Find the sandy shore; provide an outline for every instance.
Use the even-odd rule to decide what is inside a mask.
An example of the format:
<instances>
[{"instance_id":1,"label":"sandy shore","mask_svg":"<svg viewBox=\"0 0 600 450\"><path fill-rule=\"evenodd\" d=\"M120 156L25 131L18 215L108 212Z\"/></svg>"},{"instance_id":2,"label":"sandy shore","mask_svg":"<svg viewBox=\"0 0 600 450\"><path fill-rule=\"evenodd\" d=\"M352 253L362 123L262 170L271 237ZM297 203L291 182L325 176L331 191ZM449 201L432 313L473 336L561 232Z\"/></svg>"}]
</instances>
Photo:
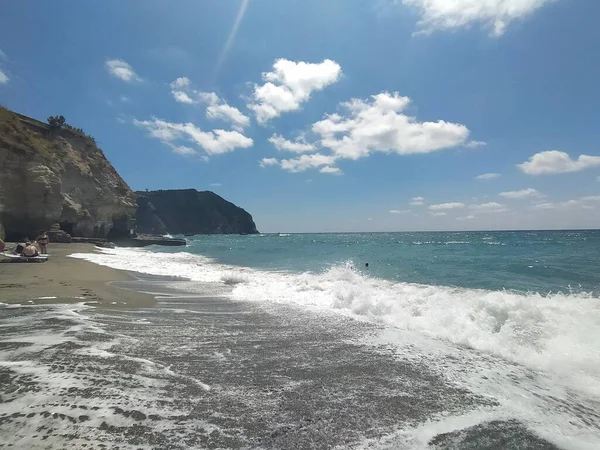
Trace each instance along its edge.
<instances>
[{"instance_id":1,"label":"sandy shore","mask_svg":"<svg viewBox=\"0 0 600 450\"><path fill-rule=\"evenodd\" d=\"M130 290L120 289L112 285L112 282L133 280L133 276L128 273L77 259L69 258L69 254L94 252L94 246L90 244L53 244L49 246L50 260L45 263L28 263L22 264L0 263L0 302L9 303L23 303L27 302L40 303L95 301L104 304L134 307L153 306L154 298L150 295Z\"/></svg>"}]
</instances>

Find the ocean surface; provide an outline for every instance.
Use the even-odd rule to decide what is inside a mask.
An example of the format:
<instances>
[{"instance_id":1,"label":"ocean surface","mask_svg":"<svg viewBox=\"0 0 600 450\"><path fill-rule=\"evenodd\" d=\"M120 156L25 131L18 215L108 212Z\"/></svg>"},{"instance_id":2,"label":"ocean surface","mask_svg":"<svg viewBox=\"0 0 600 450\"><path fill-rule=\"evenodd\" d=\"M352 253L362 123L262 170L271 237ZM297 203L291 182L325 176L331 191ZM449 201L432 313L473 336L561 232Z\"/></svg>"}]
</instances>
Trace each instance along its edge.
<instances>
[{"instance_id":1,"label":"ocean surface","mask_svg":"<svg viewBox=\"0 0 600 450\"><path fill-rule=\"evenodd\" d=\"M30 380L32 392L15 399L5 417L22 410L15 406L53 401L65 416L63 429L77 425L77 440L52 432L50 441L75 448L97 448L98 442L125 448L331 448L479 449L492 448L599 449L600 443L600 231L287 234L188 237L186 248L106 249L71 256L139 274L137 280L119 286L157 294L158 307L144 310L94 308L88 304L53 306L5 306L0 309L0 325L5 343L0 354L1 368L12 384ZM0 434L41 424L37 409L31 419L0 419ZM79 407L98 409L83 414L86 433L82 433ZM33 438L27 448L46 448ZM12 443L24 443L17 433Z\"/></svg>"}]
</instances>

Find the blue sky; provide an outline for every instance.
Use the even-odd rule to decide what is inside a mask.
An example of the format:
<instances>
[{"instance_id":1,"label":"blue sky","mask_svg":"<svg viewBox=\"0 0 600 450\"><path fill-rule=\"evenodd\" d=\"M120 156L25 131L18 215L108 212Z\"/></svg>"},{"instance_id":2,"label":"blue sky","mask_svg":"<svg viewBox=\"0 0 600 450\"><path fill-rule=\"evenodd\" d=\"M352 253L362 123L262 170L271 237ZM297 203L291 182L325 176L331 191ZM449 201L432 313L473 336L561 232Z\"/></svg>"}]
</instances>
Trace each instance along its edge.
<instances>
[{"instance_id":1,"label":"blue sky","mask_svg":"<svg viewBox=\"0 0 600 450\"><path fill-rule=\"evenodd\" d=\"M0 104L42 120L50 115L63 114L68 122L95 136L109 159L133 189L207 188L252 212L260 231L373 231L560 228L598 227L600 216L600 154L598 120L600 65L600 30L596 25L600 2L589 0L457 0L450 5L444 0L269 0L102 2L65 1L48 3L25 0L4 5L0 22Z\"/></svg>"}]
</instances>

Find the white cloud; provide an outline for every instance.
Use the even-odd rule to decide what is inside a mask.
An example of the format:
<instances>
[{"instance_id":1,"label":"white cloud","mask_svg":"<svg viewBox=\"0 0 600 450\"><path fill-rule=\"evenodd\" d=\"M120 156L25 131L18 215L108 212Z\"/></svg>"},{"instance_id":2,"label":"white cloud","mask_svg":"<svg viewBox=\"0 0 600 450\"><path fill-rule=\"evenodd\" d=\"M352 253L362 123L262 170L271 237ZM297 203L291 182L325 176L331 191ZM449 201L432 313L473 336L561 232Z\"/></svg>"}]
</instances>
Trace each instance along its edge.
<instances>
[{"instance_id":1,"label":"white cloud","mask_svg":"<svg viewBox=\"0 0 600 450\"><path fill-rule=\"evenodd\" d=\"M281 151L288 151L298 153L302 153L314 151L316 148L315 144L308 143L301 139L294 141L287 140L281 136L274 133L268 141L273 144L275 148Z\"/></svg>"},{"instance_id":2,"label":"white cloud","mask_svg":"<svg viewBox=\"0 0 600 450\"><path fill-rule=\"evenodd\" d=\"M495 202L490 202L483 204L469 205L469 209L483 213L497 213L509 211L506 205Z\"/></svg>"},{"instance_id":3,"label":"white cloud","mask_svg":"<svg viewBox=\"0 0 600 450\"><path fill-rule=\"evenodd\" d=\"M128 97L123 95L120 98L121 102L126 103L130 103L131 101L132 100Z\"/></svg>"},{"instance_id":4,"label":"white cloud","mask_svg":"<svg viewBox=\"0 0 600 450\"><path fill-rule=\"evenodd\" d=\"M571 159L567 153L555 150L541 152L534 155L528 161L518 165L521 170L527 174L531 175L552 174L576 172L589 168L600 166L600 156L581 155L575 160Z\"/></svg>"},{"instance_id":5,"label":"white cloud","mask_svg":"<svg viewBox=\"0 0 600 450\"><path fill-rule=\"evenodd\" d=\"M106 67L110 74L124 81L129 83L137 81L141 81L141 79L135 72L129 64L123 60L119 59L112 60L108 60L106 63Z\"/></svg>"},{"instance_id":6,"label":"white cloud","mask_svg":"<svg viewBox=\"0 0 600 450\"><path fill-rule=\"evenodd\" d=\"M336 82L340 79L342 72L340 65L334 61L327 59L318 64L303 62L296 62L284 59L279 59L274 63L272 72L263 73L262 76L265 83L261 85L255 85L251 103L246 106L254 111L259 124L264 124L270 120L279 116L283 113L297 110L301 108L302 103L306 102L314 91L319 91Z\"/></svg>"},{"instance_id":7,"label":"white cloud","mask_svg":"<svg viewBox=\"0 0 600 450\"><path fill-rule=\"evenodd\" d=\"M496 173L485 173L487 174L483 174L476 177L476 179L481 180L489 180L497 178L501 176L500 174Z\"/></svg>"},{"instance_id":8,"label":"white cloud","mask_svg":"<svg viewBox=\"0 0 600 450\"><path fill-rule=\"evenodd\" d=\"M0 69L0 84L5 84L9 81L9 77L3 72Z\"/></svg>"},{"instance_id":9,"label":"white cloud","mask_svg":"<svg viewBox=\"0 0 600 450\"><path fill-rule=\"evenodd\" d=\"M275 158L263 158L260 162L260 167L266 168L264 167L279 165L279 161Z\"/></svg>"},{"instance_id":10,"label":"white cloud","mask_svg":"<svg viewBox=\"0 0 600 450\"><path fill-rule=\"evenodd\" d=\"M446 203L433 205L429 206L429 209L433 211L446 210L458 209L462 209L466 206L464 203L456 202L452 202L450 203Z\"/></svg>"},{"instance_id":11,"label":"white cloud","mask_svg":"<svg viewBox=\"0 0 600 450\"><path fill-rule=\"evenodd\" d=\"M485 146L487 146L487 143L482 141L471 141L464 145L468 148L477 148Z\"/></svg>"},{"instance_id":12,"label":"white cloud","mask_svg":"<svg viewBox=\"0 0 600 450\"><path fill-rule=\"evenodd\" d=\"M475 219L475 216L473 215L468 215L470 216L461 217L457 217L456 220L462 221L466 221Z\"/></svg>"},{"instance_id":13,"label":"white cloud","mask_svg":"<svg viewBox=\"0 0 600 450\"><path fill-rule=\"evenodd\" d=\"M498 195L505 198L514 199L522 199L534 197L540 197L543 195L536 190L532 188L528 188L523 190L515 191L502 192Z\"/></svg>"},{"instance_id":14,"label":"white cloud","mask_svg":"<svg viewBox=\"0 0 600 450\"><path fill-rule=\"evenodd\" d=\"M229 131L218 129L207 132L201 130L191 123L171 123L155 118L150 121L143 121L133 120L134 125L148 130L150 136L160 140L171 147L175 152L187 154L191 148L182 146L176 146L174 141L181 140L191 141L203 149L207 154L212 155L221 154L233 151L237 148L248 148L253 146L253 140L236 131Z\"/></svg>"},{"instance_id":15,"label":"white cloud","mask_svg":"<svg viewBox=\"0 0 600 450\"><path fill-rule=\"evenodd\" d=\"M220 187L223 185L220 183L211 183L210 186L213 187Z\"/></svg>"},{"instance_id":16,"label":"white cloud","mask_svg":"<svg viewBox=\"0 0 600 450\"><path fill-rule=\"evenodd\" d=\"M417 8L420 12L422 17L419 23L422 32L430 33L436 30L456 29L470 26L474 23L479 23L490 29L494 36L501 36L511 22L525 18L553 0L401 0L404 5Z\"/></svg>"},{"instance_id":17,"label":"white cloud","mask_svg":"<svg viewBox=\"0 0 600 450\"><path fill-rule=\"evenodd\" d=\"M117 117L116 119L118 123L119 122L121 124L125 124L126 122L126 120L125 119L121 117Z\"/></svg>"},{"instance_id":18,"label":"white cloud","mask_svg":"<svg viewBox=\"0 0 600 450\"><path fill-rule=\"evenodd\" d=\"M392 214L398 215L399 214L406 214L411 212L411 210L398 210L392 209L394 210L389 210L389 213Z\"/></svg>"},{"instance_id":19,"label":"white cloud","mask_svg":"<svg viewBox=\"0 0 600 450\"><path fill-rule=\"evenodd\" d=\"M532 209L537 210L559 210L578 209L576 208L585 209L595 209L596 207L595 203L600 202L600 195L596 195L592 196L585 196L578 199L573 199L562 202L555 203L549 202L537 204L532 206Z\"/></svg>"},{"instance_id":20,"label":"white cloud","mask_svg":"<svg viewBox=\"0 0 600 450\"><path fill-rule=\"evenodd\" d=\"M251 119L236 108L224 103L219 103L217 104L212 104L207 107L206 114L209 119L216 120L220 119L220 120L231 123L234 129L241 131L248 126Z\"/></svg>"},{"instance_id":21,"label":"white cloud","mask_svg":"<svg viewBox=\"0 0 600 450\"><path fill-rule=\"evenodd\" d=\"M329 166L324 166L326 167L322 167L319 171L320 173L331 174L335 174L340 175L343 173L340 168Z\"/></svg>"},{"instance_id":22,"label":"white cloud","mask_svg":"<svg viewBox=\"0 0 600 450\"><path fill-rule=\"evenodd\" d=\"M440 217L447 216L447 213L443 212L430 212L429 214L432 216L436 217Z\"/></svg>"},{"instance_id":23,"label":"white cloud","mask_svg":"<svg viewBox=\"0 0 600 450\"><path fill-rule=\"evenodd\" d=\"M415 197L411 199L410 205L413 206L420 206L424 205L424 198L422 197Z\"/></svg>"},{"instance_id":24,"label":"white cloud","mask_svg":"<svg viewBox=\"0 0 600 450\"><path fill-rule=\"evenodd\" d=\"M402 113L410 103L410 98L384 92L374 96L369 100L354 99L341 105L346 111L348 115L332 114L313 125L312 131L321 137L320 146L330 149L338 158L356 159L367 156L372 152L394 153L403 155L428 153L467 144L470 132L466 126L443 121L431 122L419 122L414 118Z\"/></svg>"},{"instance_id":25,"label":"white cloud","mask_svg":"<svg viewBox=\"0 0 600 450\"><path fill-rule=\"evenodd\" d=\"M229 105L214 92L202 92L191 88L190 80L186 77L180 77L170 84L172 94L176 102L187 104L198 104L202 103L207 104L206 113L207 118L213 120L221 120L231 124L234 129L240 132L250 124L250 118L242 113L239 109Z\"/></svg>"},{"instance_id":26,"label":"white cloud","mask_svg":"<svg viewBox=\"0 0 600 450\"><path fill-rule=\"evenodd\" d=\"M175 100L176 101L180 103L190 104L194 104L196 102L190 98L188 94L182 91L172 91L172 94Z\"/></svg>"},{"instance_id":27,"label":"white cloud","mask_svg":"<svg viewBox=\"0 0 600 450\"><path fill-rule=\"evenodd\" d=\"M335 157L329 155L325 155L318 153L308 155L306 154L294 159L281 160L280 164L282 169L290 172L302 172L312 168L319 168L325 166L331 166L335 161Z\"/></svg>"},{"instance_id":28,"label":"white cloud","mask_svg":"<svg viewBox=\"0 0 600 450\"><path fill-rule=\"evenodd\" d=\"M170 85L173 90L180 89L184 89L189 87L190 86L190 82L189 78L185 77L180 77L170 84Z\"/></svg>"}]
</instances>

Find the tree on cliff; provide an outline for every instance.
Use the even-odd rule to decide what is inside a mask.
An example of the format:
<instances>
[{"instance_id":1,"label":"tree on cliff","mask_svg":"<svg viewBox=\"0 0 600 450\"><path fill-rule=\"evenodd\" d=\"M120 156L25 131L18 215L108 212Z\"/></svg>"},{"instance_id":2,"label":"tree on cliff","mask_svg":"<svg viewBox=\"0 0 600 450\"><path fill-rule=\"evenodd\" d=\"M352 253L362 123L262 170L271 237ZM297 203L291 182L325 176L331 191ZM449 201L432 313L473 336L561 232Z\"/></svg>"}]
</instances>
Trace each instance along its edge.
<instances>
[{"instance_id":1,"label":"tree on cliff","mask_svg":"<svg viewBox=\"0 0 600 450\"><path fill-rule=\"evenodd\" d=\"M64 116L60 115L61 116L49 116L47 120L51 130L53 131L59 129L64 128L62 127L66 124L66 120Z\"/></svg>"}]
</instances>

